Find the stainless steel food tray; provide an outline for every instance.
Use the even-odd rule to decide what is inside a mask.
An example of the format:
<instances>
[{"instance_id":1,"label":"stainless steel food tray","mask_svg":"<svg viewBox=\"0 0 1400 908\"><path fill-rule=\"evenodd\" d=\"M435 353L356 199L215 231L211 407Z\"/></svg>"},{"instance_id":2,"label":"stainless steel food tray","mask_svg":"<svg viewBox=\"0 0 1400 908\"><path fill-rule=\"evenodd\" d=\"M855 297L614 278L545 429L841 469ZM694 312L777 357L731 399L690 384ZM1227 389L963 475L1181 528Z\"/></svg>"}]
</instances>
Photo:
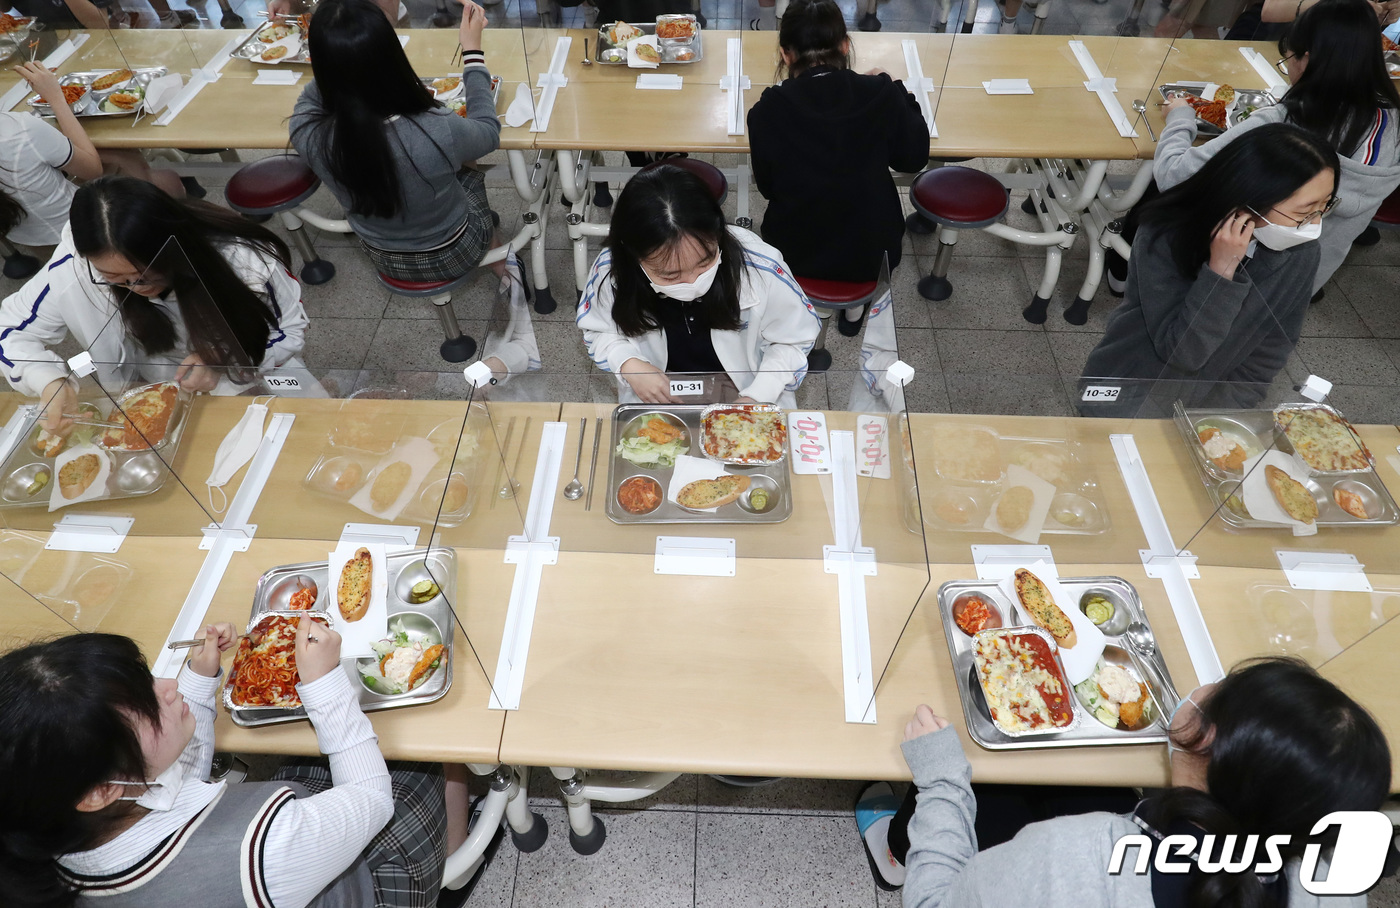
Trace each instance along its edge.
<instances>
[{"instance_id":1,"label":"stainless steel food tray","mask_svg":"<svg viewBox=\"0 0 1400 908\"><path fill-rule=\"evenodd\" d=\"M393 709L433 702L445 696L451 687L454 638L457 569L455 551L449 548L431 548L392 553L387 556L388 584L387 609L390 622L400 612L416 612L429 616L438 627L445 650L443 663L422 686L408 693L391 695L375 693L364 684L357 669L360 658L348 657L341 659L341 667L349 676L364 711ZM329 563L322 561L276 567L262 575L257 584L250 622L266 612L286 610L290 594L306 585L314 585L319 593L314 608L329 603ZM295 721L306 717L305 708L235 707L226 704L234 724L252 727ZM431 579L440 585L440 594L425 603L412 603L406 597L413 584L423 579Z\"/></svg>"},{"instance_id":2,"label":"stainless steel food tray","mask_svg":"<svg viewBox=\"0 0 1400 908\"><path fill-rule=\"evenodd\" d=\"M790 476L785 459L774 464L750 466L725 464L726 472L750 477L751 486L738 501L723 506L711 513L688 510L665 499L673 468L636 466L615 452L619 443L627 433L635 434L639 424L633 424L641 416L660 413L683 425L688 434L690 456L705 457L699 443L701 415L710 405L670 405L622 404L613 411L607 490L606 515L618 524L713 523L767 524L782 522L790 516L792 510ZM617 491L622 482L634 476L649 476L660 484L663 501L657 509L647 514L631 515L618 504ZM770 499L765 511L757 512L747 507L748 496L755 489L760 487L769 493Z\"/></svg>"},{"instance_id":3,"label":"stainless steel food tray","mask_svg":"<svg viewBox=\"0 0 1400 908\"><path fill-rule=\"evenodd\" d=\"M85 502L134 498L154 493L162 487L170 474L169 464L174 461L192 403L192 394L180 389L165 437L151 449L131 451L104 450L112 465L107 482L107 494L99 498L86 498ZM57 456L48 457L35 453L31 445L40 426L40 407L26 404L22 409L27 411L17 442L0 464L0 508L48 507ZM37 474L45 471L49 473L49 482L33 495L23 494ZM91 403L97 407L105 420L115 406L105 398ZM118 397L119 401L164 381L136 387ZM103 430L97 428L95 438L99 438Z\"/></svg>"},{"instance_id":4,"label":"stainless steel food tray","mask_svg":"<svg viewBox=\"0 0 1400 908\"><path fill-rule=\"evenodd\" d=\"M230 53L230 57L243 59L262 65L281 65L286 63L303 64L310 64L309 51L305 42L305 33L303 29L301 46L298 52L283 58L280 63L267 63L258 59L267 45L259 40L259 35L265 30L273 25L284 24L301 26L298 17L276 18L268 21L256 29Z\"/></svg>"},{"instance_id":5,"label":"stainless steel food tray","mask_svg":"<svg viewBox=\"0 0 1400 908\"><path fill-rule=\"evenodd\" d=\"M1243 435L1246 442L1252 438L1263 451L1272 448L1291 454L1293 449L1283 432L1277 428L1273 411L1238 409L1187 409L1178 400L1174 407L1174 421L1221 520L1228 526L1240 529L1288 530L1283 524L1253 519L1248 515L1241 497L1234 494L1239 489L1243 474L1223 470L1206 458L1195 427L1204 424L1230 428L1230 432ZM1400 509L1375 470L1371 468L1365 471L1337 472L1312 471L1305 484L1318 503L1317 527L1356 527L1391 526L1400 523ZM1342 510L1333 499L1333 489L1339 486L1360 495L1369 513L1376 512L1377 517L1362 520Z\"/></svg>"},{"instance_id":6,"label":"stainless steel food tray","mask_svg":"<svg viewBox=\"0 0 1400 908\"><path fill-rule=\"evenodd\" d=\"M164 66L146 67L130 67L134 74L131 79L112 88L100 91L89 91L73 105L73 113L80 118L119 117L135 116L145 106L144 91L153 79L167 74L169 70ZM140 85L143 92L143 100L130 110L111 112L101 110L101 105L112 93L134 85ZM78 84L89 85L98 78L120 70L110 68L91 71L71 72L59 77L60 86ZM52 116L52 110L50 105L40 100L39 94L35 92L29 95L27 102L32 109L44 116Z\"/></svg>"},{"instance_id":7,"label":"stainless steel food tray","mask_svg":"<svg viewBox=\"0 0 1400 908\"><path fill-rule=\"evenodd\" d=\"M659 47L662 65L687 65L700 62L703 58L703 40L704 28L699 28L690 44L664 44ZM627 54L625 45L615 45L607 41L604 31L613 23L607 23L598 29L596 62L603 65L627 66ZM656 34L656 23L654 22L629 23L643 32L643 37ZM677 54L687 50L693 52L693 58L686 60L675 59ZM616 52L620 52L619 58Z\"/></svg>"},{"instance_id":8,"label":"stainless steel food tray","mask_svg":"<svg viewBox=\"0 0 1400 908\"><path fill-rule=\"evenodd\" d=\"M1112 525L1103 492L1092 472L1083 464L1079 443L1065 439L1002 435L989 428L958 423L958 427L984 431L996 437L1004 465L1019 464L1018 456L1023 453L1042 456L1052 455L1065 459L1062 475L1053 482L1056 492L1041 532L1050 535L1098 535L1106 533ZM932 479L919 478L919 495L910 498L921 503L924 523L930 527L945 531L1000 535L998 531L983 526L1008 484L1004 468L1000 479L992 481L945 478L939 474L936 459L931 451L926 458L926 472L932 474ZM913 475L907 453L904 459L906 474ZM952 517L964 515L966 519L960 523Z\"/></svg>"},{"instance_id":9,"label":"stainless steel food tray","mask_svg":"<svg viewBox=\"0 0 1400 908\"><path fill-rule=\"evenodd\" d=\"M1236 88L1235 100L1231 105L1227 105L1227 123L1232 127L1236 126L1253 112L1265 107L1272 106L1278 102L1268 91L1262 90ZM1159 93L1165 101L1171 92L1180 91L1201 98L1203 89L1210 83L1200 82L1179 82L1159 85ZM1196 120L1198 136L1219 136L1223 131L1197 116Z\"/></svg>"},{"instance_id":10,"label":"stainless steel food tray","mask_svg":"<svg viewBox=\"0 0 1400 908\"><path fill-rule=\"evenodd\" d=\"M994 750L1157 743L1167 741L1165 722L1175 708L1174 686L1159 647L1151 659L1140 658L1122 634L1134 620L1151 627L1134 587L1121 577L1059 578L1059 584L1074 601L1057 604L1064 608L1078 608L1086 593L1100 593L1115 604L1114 618L1100 628L1107 638L1106 661L1117 662L1131 668L1137 679L1147 684L1157 713L1150 725L1132 732L1109 729L1088 712L1071 690L1071 704L1079 719L1076 726L1066 731L1014 736L1003 733L993 722L975 672L972 650L973 638L957 627L952 614L952 603L964 593L976 593L990 600L1001 612L1004 626L1014 626L1013 604L994 581L975 580L946 582L939 588L938 605L969 734L982 747Z\"/></svg>"}]
</instances>

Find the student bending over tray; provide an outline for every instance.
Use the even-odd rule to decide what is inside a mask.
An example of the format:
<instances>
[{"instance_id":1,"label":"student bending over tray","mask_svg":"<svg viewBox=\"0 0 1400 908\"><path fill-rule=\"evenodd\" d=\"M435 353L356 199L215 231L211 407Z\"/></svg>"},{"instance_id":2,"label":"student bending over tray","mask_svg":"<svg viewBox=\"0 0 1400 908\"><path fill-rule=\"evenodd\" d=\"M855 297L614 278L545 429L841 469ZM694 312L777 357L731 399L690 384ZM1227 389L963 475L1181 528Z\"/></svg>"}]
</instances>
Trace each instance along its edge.
<instances>
[{"instance_id":1,"label":"student bending over tray","mask_svg":"<svg viewBox=\"0 0 1400 908\"><path fill-rule=\"evenodd\" d=\"M1168 749L1172 788L1140 802L1130 814L1095 812L1051 818L1025 826L1007 840L979 852L980 802L956 728L925 705L919 706L904 733L903 753L916 783L889 827L890 852L906 869L903 897L905 907L1022 905L1043 908L1094 908L1098 906L1304 908L1318 905L1365 906L1366 896L1321 898L1304 891L1299 881L1300 858L1311 840L1329 847L1336 834L1312 837L1313 824L1332 811L1379 811L1390 790L1391 757L1384 734L1365 709L1299 659L1268 658L1237 665L1222 681L1196 689L1178 705L1170 721ZM1145 834L1157 842L1169 835L1217 836L1214 858L1219 858L1220 837L1239 836L1235 856L1245 847L1245 836L1260 843L1255 861L1241 873L1203 873L1192 858L1172 857L1192 864L1187 873L1132 873L1139 849L1129 847L1121 875L1107 874L1116 842L1123 836ZM1290 837L1279 851L1285 865L1279 873L1256 875L1254 868L1267 860L1263 840L1272 834ZM1320 860L1315 878L1326 879L1325 860Z\"/></svg>"},{"instance_id":2,"label":"student bending over tray","mask_svg":"<svg viewBox=\"0 0 1400 908\"><path fill-rule=\"evenodd\" d=\"M1114 405L1084 405L1084 415L1170 417L1173 400L1180 399L1188 406L1252 407L1262 399L1298 342L1320 256L1318 238L1326 229L1323 216L1334 203L1338 155L1311 132L1279 122L1254 129L1227 144L1194 175L1143 207L1130 258L1125 298L1109 318L1104 337L1088 357L1082 375L1094 378L1127 380Z\"/></svg>"},{"instance_id":3,"label":"student bending over tray","mask_svg":"<svg viewBox=\"0 0 1400 908\"><path fill-rule=\"evenodd\" d=\"M175 680L153 678L134 640L110 634L76 634L16 649L0 657L0 797L0 889L9 908L67 908L77 903L119 908L257 905L422 908L436 904L447 851L466 839L466 787L445 786L442 767L406 763L387 768L349 678L340 668L340 636L324 625L303 617L295 645L296 689L329 762L292 761L273 782L232 784L208 781L214 742L215 700L220 684L220 653L234 645L237 636L231 624L210 626ZM453 832L446 832L453 808L459 815Z\"/></svg>"},{"instance_id":4,"label":"student bending over tray","mask_svg":"<svg viewBox=\"0 0 1400 908\"><path fill-rule=\"evenodd\" d=\"M308 37L315 80L302 92L291 119L292 144L340 202L367 255L382 274L406 281L440 281L458 278L477 266L493 240L493 221L481 173L466 166L498 148L500 127L491 91L491 78L480 47L486 17L480 5L465 1L458 38L464 51L460 85L463 116L437 99L414 72L391 24L371 0L324 0L316 7Z\"/></svg>"},{"instance_id":5,"label":"student bending over tray","mask_svg":"<svg viewBox=\"0 0 1400 908\"><path fill-rule=\"evenodd\" d=\"M1193 148L1197 133L1197 116L1186 100L1168 101L1166 119L1153 164L1157 187L1167 190L1188 178L1231 142L1268 123L1288 122L1309 130L1338 152L1341 167L1335 209L1328 214L1320 244L1321 260L1311 288L1320 291L1342 263L1355 240L1366 230L1380 205L1400 184L1400 96L1392 83L1383 58L1380 29L1374 11L1365 0L1329 0L1306 9L1278 44L1294 84L1278 104L1258 110L1217 138Z\"/></svg>"},{"instance_id":6,"label":"student bending over tray","mask_svg":"<svg viewBox=\"0 0 1400 908\"><path fill-rule=\"evenodd\" d=\"M619 376L626 390L647 403L683 402L671 396L667 373L707 373L727 375L738 401L778 402L791 407L807 368L806 357L819 331L819 319L777 251L747 230L727 225L721 208L701 179L677 167L666 165L636 174L623 188L612 215L609 237L591 269L576 314L590 358L600 367Z\"/></svg>"},{"instance_id":7,"label":"student bending over tray","mask_svg":"<svg viewBox=\"0 0 1400 908\"><path fill-rule=\"evenodd\" d=\"M0 367L13 389L46 401L48 431L67 433L72 424L61 415L74 412L76 396L63 361L52 349L70 335L92 356L102 380L175 380L188 390L232 395L253 387L263 373L279 367L297 368L307 322L299 284L288 269L291 255L285 243L270 231L224 208L192 199L176 200L152 184L131 178L107 176L80 187L74 198L70 220L47 266L0 304Z\"/></svg>"}]
</instances>

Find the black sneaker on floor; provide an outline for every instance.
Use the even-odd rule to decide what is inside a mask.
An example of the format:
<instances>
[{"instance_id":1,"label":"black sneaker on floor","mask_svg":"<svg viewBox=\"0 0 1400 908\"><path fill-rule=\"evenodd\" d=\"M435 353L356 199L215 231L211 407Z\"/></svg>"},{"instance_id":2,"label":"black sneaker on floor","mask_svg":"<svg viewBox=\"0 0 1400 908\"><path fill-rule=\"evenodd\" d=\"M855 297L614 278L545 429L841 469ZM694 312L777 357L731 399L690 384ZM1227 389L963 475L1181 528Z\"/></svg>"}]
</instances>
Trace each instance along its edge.
<instances>
[{"instance_id":1,"label":"black sneaker on floor","mask_svg":"<svg viewBox=\"0 0 1400 908\"><path fill-rule=\"evenodd\" d=\"M872 32L880 31L882 24L876 14L872 12L866 12L859 21L858 26L859 31Z\"/></svg>"},{"instance_id":2,"label":"black sneaker on floor","mask_svg":"<svg viewBox=\"0 0 1400 908\"><path fill-rule=\"evenodd\" d=\"M240 29L245 27L245 20L233 10L229 10L223 13L220 24L222 29Z\"/></svg>"},{"instance_id":3,"label":"black sneaker on floor","mask_svg":"<svg viewBox=\"0 0 1400 908\"><path fill-rule=\"evenodd\" d=\"M846 337L854 337L858 336L870 310L870 305L868 302L863 308L859 320L853 321L846 318L846 309L832 315L838 322L837 326L840 334Z\"/></svg>"},{"instance_id":4,"label":"black sneaker on floor","mask_svg":"<svg viewBox=\"0 0 1400 908\"><path fill-rule=\"evenodd\" d=\"M1380 230L1372 224L1367 226L1353 242L1354 246L1368 247L1377 244L1380 240Z\"/></svg>"},{"instance_id":5,"label":"black sneaker on floor","mask_svg":"<svg viewBox=\"0 0 1400 908\"><path fill-rule=\"evenodd\" d=\"M206 197L207 192L195 178L190 176L185 176L180 178L187 194L190 198L202 199Z\"/></svg>"},{"instance_id":6,"label":"black sneaker on floor","mask_svg":"<svg viewBox=\"0 0 1400 908\"><path fill-rule=\"evenodd\" d=\"M1319 289L1312 297L1309 304L1316 304L1325 298L1325 288L1323 289Z\"/></svg>"}]
</instances>

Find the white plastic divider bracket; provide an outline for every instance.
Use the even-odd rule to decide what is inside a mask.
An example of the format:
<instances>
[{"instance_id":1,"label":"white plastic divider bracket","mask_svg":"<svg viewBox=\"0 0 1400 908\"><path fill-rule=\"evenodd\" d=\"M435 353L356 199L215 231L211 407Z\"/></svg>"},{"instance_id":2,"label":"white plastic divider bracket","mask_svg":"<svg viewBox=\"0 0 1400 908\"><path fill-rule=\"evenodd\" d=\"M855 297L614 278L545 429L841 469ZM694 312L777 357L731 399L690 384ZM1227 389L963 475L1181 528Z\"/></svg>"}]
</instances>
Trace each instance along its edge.
<instances>
[{"instance_id":1,"label":"white plastic divider bracket","mask_svg":"<svg viewBox=\"0 0 1400 908\"><path fill-rule=\"evenodd\" d=\"M30 420L35 418L39 409L33 405L19 405L0 431L0 460L7 458L14 447L18 445L24 438L30 425Z\"/></svg>"},{"instance_id":2,"label":"white plastic divider bracket","mask_svg":"<svg viewBox=\"0 0 1400 908\"><path fill-rule=\"evenodd\" d=\"M90 353L86 351L82 351L67 360L67 364L74 375L81 377L85 377L91 374L95 371L95 365Z\"/></svg>"},{"instance_id":3,"label":"white plastic divider bracket","mask_svg":"<svg viewBox=\"0 0 1400 908\"><path fill-rule=\"evenodd\" d=\"M913 39L903 39L901 43L908 77L905 83L906 90L914 95L920 107L931 138L937 138L938 134L935 122L935 107L930 97L936 88L934 81L924 75L916 43Z\"/></svg>"},{"instance_id":4,"label":"white plastic divider bracket","mask_svg":"<svg viewBox=\"0 0 1400 908\"><path fill-rule=\"evenodd\" d=\"M45 543L45 550L79 552L88 552L112 554L118 552L134 523L134 518L87 514L69 513L54 525L54 531Z\"/></svg>"},{"instance_id":5,"label":"white plastic divider bracket","mask_svg":"<svg viewBox=\"0 0 1400 908\"><path fill-rule=\"evenodd\" d=\"M1138 135L1117 97L1116 79L1104 77L1084 42L1072 39L1068 45L1088 80L1083 83L1086 89L1097 94L1105 110L1122 137L1134 137Z\"/></svg>"},{"instance_id":6,"label":"white plastic divider bracket","mask_svg":"<svg viewBox=\"0 0 1400 908\"><path fill-rule=\"evenodd\" d=\"M1008 576L1013 568L1041 561L1054 564L1052 549L1047 545L971 545L973 562L980 580L1001 580Z\"/></svg>"},{"instance_id":7,"label":"white plastic divider bracket","mask_svg":"<svg viewBox=\"0 0 1400 908\"><path fill-rule=\"evenodd\" d=\"M885 378L891 384L897 387L907 386L913 379L915 375L915 369L901 360L897 360L887 368Z\"/></svg>"},{"instance_id":8,"label":"white plastic divider bracket","mask_svg":"<svg viewBox=\"0 0 1400 908\"><path fill-rule=\"evenodd\" d=\"M736 574L736 544L733 538L658 536L655 554L654 573L670 575L732 577Z\"/></svg>"},{"instance_id":9,"label":"white plastic divider bracket","mask_svg":"<svg viewBox=\"0 0 1400 908\"><path fill-rule=\"evenodd\" d=\"M1331 382L1318 376L1310 374L1306 380L1301 384L1298 390L1301 395L1315 402L1322 402L1330 393L1333 387Z\"/></svg>"},{"instance_id":10,"label":"white plastic divider bracket","mask_svg":"<svg viewBox=\"0 0 1400 908\"><path fill-rule=\"evenodd\" d=\"M1353 555L1342 553L1276 550L1276 556L1292 588L1305 590L1372 592L1373 588L1364 571L1365 565L1359 562Z\"/></svg>"},{"instance_id":11,"label":"white plastic divider bracket","mask_svg":"<svg viewBox=\"0 0 1400 908\"><path fill-rule=\"evenodd\" d=\"M727 102L727 135L744 135L746 126L746 119L744 113L744 92L752 87L750 79L743 74L742 65L743 55L742 38L729 38L726 43L727 51L727 65L726 74L720 78L719 89L730 93Z\"/></svg>"},{"instance_id":12,"label":"white plastic divider bracket","mask_svg":"<svg viewBox=\"0 0 1400 908\"><path fill-rule=\"evenodd\" d=\"M573 38L565 36L557 38L555 47L548 70L537 77L537 84L542 90L530 128L530 132L546 132L559 89L569 84L564 72Z\"/></svg>"},{"instance_id":13,"label":"white plastic divider bracket","mask_svg":"<svg viewBox=\"0 0 1400 908\"><path fill-rule=\"evenodd\" d=\"M1270 93L1277 99L1281 98L1288 89L1290 85L1268 60L1253 47L1240 47L1239 52L1268 86Z\"/></svg>"},{"instance_id":14,"label":"white plastic divider bracket","mask_svg":"<svg viewBox=\"0 0 1400 908\"><path fill-rule=\"evenodd\" d=\"M364 545L373 544L384 544L388 553L411 549L416 546L421 528L417 526L380 524L346 523L338 542Z\"/></svg>"},{"instance_id":15,"label":"white plastic divider bracket","mask_svg":"<svg viewBox=\"0 0 1400 908\"><path fill-rule=\"evenodd\" d=\"M191 639L197 636L233 554L247 549L257 526L247 522L275 465L295 419L291 413L273 413L256 452L237 491L232 498L219 531L211 535L204 533L199 544L208 553L173 624L166 642ZM152 668L153 676L164 678L175 677L185 657L184 651L173 651L163 644Z\"/></svg>"},{"instance_id":16,"label":"white plastic divider bracket","mask_svg":"<svg viewBox=\"0 0 1400 908\"><path fill-rule=\"evenodd\" d=\"M464 376L469 384L475 388L480 389L496 382L491 370L483 361L478 360L464 369Z\"/></svg>"},{"instance_id":17,"label":"white plastic divider bracket","mask_svg":"<svg viewBox=\"0 0 1400 908\"><path fill-rule=\"evenodd\" d=\"M854 432L846 431L831 431L833 499L832 520L835 545L823 546L824 570L837 576L843 665L845 721L849 723L872 724L877 722L865 579L878 573L874 549L862 546L857 481L857 464Z\"/></svg>"},{"instance_id":18,"label":"white plastic divider bracket","mask_svg":"<svg viewBox=\"0 0 1400 908\"><path fill-rule=\"evenodd\" d=\"M1139 552L1148 575L1162 582L1200 684L1215 682L1225 675L1189 580L1200 577L1193 555L1188 552L1178 551L1172 540L1169 529L1132 434L1111 434L1110 441L1149 548Z\"/></svg>"},{"instance_id":19,"label":"white plastic divider bracket","mask_svg":"<svg viewBox=\"0 0 1400 908\"><path fill-rule=\"evenodd\" d=\"M558 563L559 539L548 534L567 438L567 422L545 422L543 429L522 535L508 537L504 561L516 566L498 661L491 688L489 709L519 709L543 567Z\"/></svg>"}]
</instances>

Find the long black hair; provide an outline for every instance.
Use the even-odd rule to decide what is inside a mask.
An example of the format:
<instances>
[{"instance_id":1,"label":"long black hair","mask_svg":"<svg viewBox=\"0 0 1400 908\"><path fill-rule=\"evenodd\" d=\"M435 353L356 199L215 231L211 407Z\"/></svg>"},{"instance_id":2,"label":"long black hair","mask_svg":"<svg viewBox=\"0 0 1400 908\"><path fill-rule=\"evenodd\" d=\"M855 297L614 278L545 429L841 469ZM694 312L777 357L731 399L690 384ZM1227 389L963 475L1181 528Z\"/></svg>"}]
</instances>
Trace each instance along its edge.
<instances>
[{"instance_id":1,"label":"long black hair","mask_svg":"<svg viewBox=\"0 0 1400 908\"><path fill-rule=\"evenodd\" d=\"M688 236L709 252L722 254L722 261L711 289L697 301L702 319L711 330L738 330L741 325L739 300L745 262L743 246L729 233L723 211L703 180L678 166L665 165L637 173L624 187L615 204L606 245L611 254L611 276L615 290L612 317L625 336L636 337L661 327L657 314L659 307L679 304L659 297L651 288L639 262L659 251L674 252Z\"/></svg>"},{"instance_id":2,"label":"long black hair","mask_svg":"<svg viewBox=\"0 0 1400 908\"><path fill-rule=\"evenodd\" d=\"M1336 179L1340 169L1337 153L1313 133L1288 123L1273 123L1249 130L1227 145L1192 176L1142 207L1141 220L1157 227L1170 244L1173 259L1183 277L1193 280L1209 257L1211 241L1218 225L1231 214L1244 208L1263 215L1325 169L1331 171Z\"/></svg>"},{"instance_id":3,"label":"long black hair","mask_svg":"<svg viewBox=\"0 0 1400 908\"><path fill-rule=\"evenodd\" d=\"M391 23L373 0L322 0L312 17L308 38L316 87L321 97L321 111L300 127L312 130L325 152L331 177L349 193L351 214L389 219L403 210L398 159L390 145L390 130L385 121L396 115L407 118L441 106L414 71Z\"/></svg>"},{"instance_id":4,"label":"long black hair","mask_svg":"<svg viewBox=\"0 0 1400 908\"><path fill-rule=\"evenodd\" d=\"M148 771L134 723L143 719L159 727L161 716L151 674L135 642L126 637L104 634L77 634L19 648L0 657L0 794L0 891L11 908L65 908L76 903L76 895L60 878L56 857L96 847L135 808L122 800L94 813L75 808L94 787L115 779L145 780Z\"/></svg>"},{"instance_id":5,"label":"long black hair","mask_svg":"<svg viewBox=\"0 0 1400 908\"><path fill-rule=\"evenodd\" d=\"M1380 26L1375 12L1365 0L1325 0L1304 11L1278 41L1280 54L1299 58L1308 54L1305 70L1281 101L1287 112L1287 120L1319 135L1340 154L1350 157L1374 125L1379 110L1388 109L1392 118L1391 129L1400 128L1393 120L1400 108L1400 97L1388 74L1383 57Z\"/></svg>"},{"instance_id":6,"label":"long black hair","mask_svg":"<svg viewBox=\"0 0 1400 908\"><path fill-rule=\"evenodd\" d=\"M1289 844L1279 850L1285 862L1301 855L1310 841L1313 824L1333 810L1378 810L1390 792L1391 757L1384 733L1366 710L1300 659L1266 658L1245 663L1233 669L1200 706L1202 720L1173 735L1175 745L1206 756L1206 791L1177 787L1144 805L1145 818L1161 831L1183 821L1216 836L1290 835ZM1261 908L1275 904L1251 869L1240 873L1192 874L1187 902L1192 905Z\"/></svg>"},{"instance_id":7,"label":"long black hair","mask_svg":"<svg viewBox=\"0 0 1400 908\"><path fill-rule=\"evenodd\" d=\"M12 189L3 178L0 178L0 237L4 236L17 227L26 215L26 211L10 193ZM0 174L6 174L10 172L4 168L0 166Z\"/></svg>"},{"instance_id":8,"label":"long black hair","mask_svg":"<svg viewBox=\"0 0 1400 908\"><path fill-rule=\"evenodd\" d=\"M105 176L79 187L72 203L70 222L76 252L85 258L112 252L120 254L138 269L151 271L174 290L193 351L209 366L245 370L262 362L277 317L268 303L247 286L225 258L220 246L242 245L273 258L290 268L290 252L285 242L270 231L229 210L194 199L176 200L149 182L127 177ZM143 296L125 288L112 287L125 329L148 355L171 351L179 338L170 318Z\"/></svg>"},{"instance_id":9,"label":"long black hair","mask_svg":"<svg viewBox=\"0 0 1400 908\"><path fill-rule=\"evenodd\" d=\"M850 69L850 58L841 45L849 38L843 13L834 0L795 0L787 8L781 20L779 46L795 58L788 68L793 76L815 66L826 66L842 69ZM786 64L780 60L779 75Z\"/></svg>"}]
</instances>

